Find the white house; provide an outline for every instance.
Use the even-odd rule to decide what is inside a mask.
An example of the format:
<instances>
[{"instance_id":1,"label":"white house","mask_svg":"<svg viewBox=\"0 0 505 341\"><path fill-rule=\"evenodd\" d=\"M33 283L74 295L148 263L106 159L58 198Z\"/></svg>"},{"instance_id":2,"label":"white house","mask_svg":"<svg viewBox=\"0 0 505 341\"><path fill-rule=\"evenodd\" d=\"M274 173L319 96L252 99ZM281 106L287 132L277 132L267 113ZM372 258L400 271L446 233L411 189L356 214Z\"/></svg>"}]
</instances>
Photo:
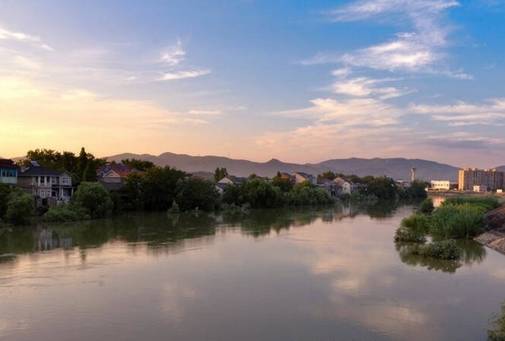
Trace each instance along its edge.
<instances>
[{"instance_id":1,"label":"white house","mask_svg":"<svg viewBox=\"0 0 505 341\"><path fill-rule=\"evenodd\" d=\"M37 200L38 204L46 205L52 203L68 202L73 194L72 179L68 173L54 170L40 166L37 162L32 162L31 166L27 169L21 172L18 177L18 185L25 190L33 195Z\"/></svg>"},{"instance_id":2,"label":"white house","mask_svg":"<svg viewBox=\"0 0 505 341\"><path fill-rule=\"evenodd\" d=\"M450 187L451 185L449 180L432 180L431 183L431 189L437 191L446 191L450 190Z\"/></svg>"}]
</instances>

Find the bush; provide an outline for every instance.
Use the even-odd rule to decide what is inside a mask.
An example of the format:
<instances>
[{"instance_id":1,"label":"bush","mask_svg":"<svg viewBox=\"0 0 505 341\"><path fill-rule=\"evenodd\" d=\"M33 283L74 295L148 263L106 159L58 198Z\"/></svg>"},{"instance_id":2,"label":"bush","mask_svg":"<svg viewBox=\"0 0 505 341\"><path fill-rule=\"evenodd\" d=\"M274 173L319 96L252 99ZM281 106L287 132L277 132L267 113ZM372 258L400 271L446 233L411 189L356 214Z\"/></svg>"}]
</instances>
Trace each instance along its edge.
<instances>
[{"instance_id":1,"label":"bush","mask_svg":"<svg viewBox=\"0 0 505 341\"><path fill-rule=\"evenodd\" d=\"M419 245L413 252L422 256L440 259L447 260L458 260L461 255L461 251L457 244L455 240L444 240L440 241L436 241L428 244L423 245Z\"/></svg>"},{"instance_id":2,"label":"bush","mask_svg":"<svg viewBox=\"0 0 505 341\"><path fill-rule=\"evenodd\" d=\"M181 211L191 210L196 208L208 211L214 210L218 204L219 195L213 182L196 177L191 177L181 180L177 185L177 189L176 202Z\"/></svg>"},{"instance_id":3,"label":"bush","mask_svg":"<svg viewBox=\"0 0 505 341\"><path fill-rule=\"evenodd\" d=\"M79 206L92 218L100 218L105 216L112 210L113 204L109 192L100 183L94 182L82 182L79 186L73 197L73 204Z\"/></svg>"},{"instance_id":4,"label":"bush","mask_svg":"<svg viewBox=\"0 0 505 341\"><path fill-rule=\"evenodd\" d=\"M34 206L33 199L31 195L20 190L15 190L10 193L8 197L7 207L5 216L7 221L15 225L20 225L28 223L31 215L33 214Z\"/></svg>"},{"instance_id":5,"label":"bush","mask_svg":"<svg viewBox=\"0 0 505 341\"><path fill-rule=\"evenodd\" d=\"M66 204L61 206L51 207L43 216L43 220L47 222L68 222L89 219L90 217L83 208L75 205Z\"/></svg>"},{"instance_id":6,"label":"bush","mask_svg":"<svg viewBox=\"0 0 505 341\"><path fill-rule=\"evenodd\" d=\"M401 227L396 230L396 232L394 238L395 243L396 242L413 243L424 243L426 240L424 234L418 232L405 227Z\"/></svg>"},{"instance_id":7,"label":"bush","mask_svg":"<svg viewBox=\"0 0 505 341\"><path fill-rule=\"evenodd\" d=\"M445 239L454 238L468 238L473 237L480 233L483 229L483 220L486 210L479 206L475 206L468 204L461 205L444 205L435 210L431 217L430 229L430 233L435 236Z\"/></svg>"},{"instance_id":8,"label":"bush","mask_svg":"<svg viewBox=\"0 0 505 341\"><path fill-rule=\"evenodd\" d=\"M415 213L410 216L403 219L401 223L401 226L406 228L414 232L414 233L423 234L427 234L429 231L430 222L428 217L422 214L419 214Z\"/></svg>"},{"instance_id":9,"label":"bush","mask_svg":"<svg viewBox=\"0 0 505 341\"><path fill-rule=\"evenodd\" d=\"M434 210L434 206L433 201L431 198L427 198L421 202L419 209L420 212L424 214L431 214Z\"/></svg>"}]
</instances>

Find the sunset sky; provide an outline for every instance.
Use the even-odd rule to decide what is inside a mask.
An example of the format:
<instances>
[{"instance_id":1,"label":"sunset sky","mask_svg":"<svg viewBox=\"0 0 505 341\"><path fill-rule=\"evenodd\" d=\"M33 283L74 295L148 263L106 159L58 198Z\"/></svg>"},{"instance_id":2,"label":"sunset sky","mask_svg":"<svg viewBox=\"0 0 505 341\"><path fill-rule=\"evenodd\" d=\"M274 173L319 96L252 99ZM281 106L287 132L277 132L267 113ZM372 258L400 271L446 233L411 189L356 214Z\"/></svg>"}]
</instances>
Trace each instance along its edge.
<instances>
[{"instance_id":1,"label":"sunset sky","mask_svg":"<svg viewBox=\"0 0 505 341\"><path fill-rule=\"evenodd\" d=\"M462 166L490 167L505 164L505 1L404 0L325 1L267 0L149 0L97 0L77 1L0 0L0 157L23 156L28 149L41 147L78 152L81 146L99 156L128 152L158 154L166 151L199 155L218 155L262 161L274 158L295 162L312 162L333 158L358 157L397 157L424 158Z\"/></svg>"}]
</instances>

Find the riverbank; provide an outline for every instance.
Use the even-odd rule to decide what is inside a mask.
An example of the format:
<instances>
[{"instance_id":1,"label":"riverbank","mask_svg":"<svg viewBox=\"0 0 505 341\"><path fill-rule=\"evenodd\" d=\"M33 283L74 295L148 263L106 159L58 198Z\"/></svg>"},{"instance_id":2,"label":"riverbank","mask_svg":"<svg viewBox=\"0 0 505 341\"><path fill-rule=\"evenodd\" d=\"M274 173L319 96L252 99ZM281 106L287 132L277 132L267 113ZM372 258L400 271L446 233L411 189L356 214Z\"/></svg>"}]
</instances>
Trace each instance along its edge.
<instances>
[{"instance_id":1,"label":"riverbank","mask_svg":"<svg viewBox=\"0 0 505 341\"><path fill-rule=\"evenodd\" d=\"M505 203L503 205L487 213L485 217L486 232L476 237L474 240L481 244L499 252L505 255Z\"/></svg>"}]
</instances>

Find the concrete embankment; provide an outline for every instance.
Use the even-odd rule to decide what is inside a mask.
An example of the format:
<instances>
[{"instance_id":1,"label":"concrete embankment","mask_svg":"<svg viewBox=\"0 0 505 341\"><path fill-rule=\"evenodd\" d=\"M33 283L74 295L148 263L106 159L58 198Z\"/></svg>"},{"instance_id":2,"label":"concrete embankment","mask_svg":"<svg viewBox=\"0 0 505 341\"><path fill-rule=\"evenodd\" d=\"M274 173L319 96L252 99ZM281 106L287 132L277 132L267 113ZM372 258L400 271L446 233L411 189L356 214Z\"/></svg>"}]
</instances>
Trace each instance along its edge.
<instances>
[{"instance_id":1,"label":"concrete embankment","mask_svg":"<svg viewBox=\"0 0 505 341\"><path fill-rule=\"evenodd\" d=\"M505 254L505 205L502 206L487 213L485 217L486 232L482 234L474 239L481 244L482 244L503 254Z\"/></svg>"}]
</instances>

